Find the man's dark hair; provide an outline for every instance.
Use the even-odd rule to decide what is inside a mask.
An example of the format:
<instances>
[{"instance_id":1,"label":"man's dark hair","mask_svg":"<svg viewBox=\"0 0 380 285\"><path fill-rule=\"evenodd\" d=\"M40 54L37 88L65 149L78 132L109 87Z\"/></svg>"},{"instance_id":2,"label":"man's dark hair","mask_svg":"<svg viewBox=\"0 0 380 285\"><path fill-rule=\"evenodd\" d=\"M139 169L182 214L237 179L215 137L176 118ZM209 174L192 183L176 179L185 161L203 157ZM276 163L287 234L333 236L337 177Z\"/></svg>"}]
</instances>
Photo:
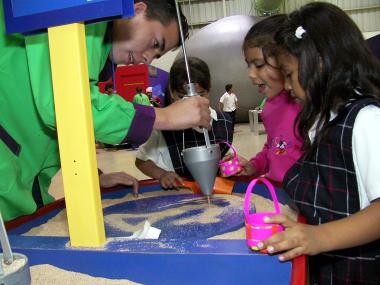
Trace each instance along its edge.
<instances>
[{"instance_id":1,"label":"man's dark hair","mask_svg":"<svg viewBox=\"0 0 380 285\"><path fill-rule=\"evenodd\" d=\"M147 5L146 16L149 19L153 20L157 20L165 26L169 25L174 19L178 23L176 10L175 5L175 0L134 0L134 3L144 2ZM189 30L187 21L186 17L182 13L181 7L179 7L181 22L184 38L188 38L189 34ZM179 40L178 47L181 43Z\"/></svg>"},{"instance_id":2,"label":"man's dark hair","mask_svg":"<svg viewBox=\"0 0 380 285\"><path fill-rule=\"evenodd\" d=\"M225 87L226 92L228 92L232 89L233 85L231 84L227 84Z\"/></svg>"}]
</instances>

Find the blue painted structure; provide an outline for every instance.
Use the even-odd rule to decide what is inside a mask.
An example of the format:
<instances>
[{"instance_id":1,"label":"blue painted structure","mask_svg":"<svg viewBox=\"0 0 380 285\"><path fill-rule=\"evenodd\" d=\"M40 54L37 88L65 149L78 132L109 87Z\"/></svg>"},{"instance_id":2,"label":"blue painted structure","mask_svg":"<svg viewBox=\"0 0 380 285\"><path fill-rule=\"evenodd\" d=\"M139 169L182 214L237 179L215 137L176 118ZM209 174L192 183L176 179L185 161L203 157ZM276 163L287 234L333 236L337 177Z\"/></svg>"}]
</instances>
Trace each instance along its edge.
<instances>
[{"instance_id":1,"label":"blue painted structure","mask_svg":"<svg viewBox=\"0 0 380 285\"><path fill-rule=\"evenodd\" d=\"M130 0L42 0L3 0L4 12L7 33L30 33L43 32L50 27L79 22L96 22L103 21L115 18L130 17L134 15L134 1Z\"/></svg>"},{"instance_id":2,"label":"blue painted structure","mask_svg":"<svg viewBox=\"0 0 380 285\"><path fill-rule=\"evenodd\" d=\"M108 243L101 249L79 249L69 247L69 237L52 237L20 236L20 234L56 215L63 208L60 208L9 231L9 236L13 251L27 255L31 266L47 263L63 269L99 277L114 279L126 279L144 284L240 284L258 284L262 285L283 284L290 284L292 266L291 262L280 263L276 256L270 256L251 251L246 245L245 240L208 240L204 237L160 238L156 240L124 240L120 237L108 238ZM130 189L125 188L114 192L103 194L104 199L117 199L130 192ZM256 185L254 193L266 198L270 198L268 191L264 185ZM277 195L281 203L286 205L289 200L282 189L276 189ZM234 193L244 193L248 183L237 182L234 188ZM140 192L161 191L159 184L141 187ZM113 206L107 208L112 212ZM142 200L150 201L148 197ZM121 206L117 204L115 209Z\"/></svg>"}]
</instances>

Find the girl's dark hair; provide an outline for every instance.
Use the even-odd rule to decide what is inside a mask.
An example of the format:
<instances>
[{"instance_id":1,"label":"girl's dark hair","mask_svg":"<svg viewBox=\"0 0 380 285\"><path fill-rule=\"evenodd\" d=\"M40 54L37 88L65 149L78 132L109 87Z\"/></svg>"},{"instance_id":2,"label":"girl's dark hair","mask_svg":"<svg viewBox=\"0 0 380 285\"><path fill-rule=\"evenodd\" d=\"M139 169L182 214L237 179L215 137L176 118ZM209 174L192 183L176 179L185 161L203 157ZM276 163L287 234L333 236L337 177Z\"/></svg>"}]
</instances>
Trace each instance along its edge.
<instances>
[{"instance_id":1,"label":"girl's dark hair","mask_svg":"<svg viewBox=\"0 0 380 285\"><path fill-rule=\"evenodd\" d=\"M192 83L197 83L203 88L208 91L210 90L211 86L211 77L208 65L204 61L199 58L195 57L189 57L188 62L191 79ZM180 58L175 61L172 66L170 70L169 79L169 84L170 90L179 93L186 94L186 90L184 86L188 83L188 80L184 58Z\"/></svg>"},{"instance_id":2,"label":"girl's dark hair","mask_svg":"<svg viewBox=\"0 0 380 285\"><path fill-rule=\"evenodd\" d=\"M282 52L288 53L296 57L299 63L298 72L299 76L298 80L305 93L306 98L302 109L297 119L300 134L304 140L305 151L310 154L314 151L316 146L327 133L333 124L330 120L331 111L337 113L338 118L343 115L345 105L350 101L364 96L368 96L380 101L380 66L370 51L359 29L346 13L332 4L320 2L314 2L304 6L290 14L275 36L276 43ZM317 120L316 135L313 145L309 139L308 132ZM306 31L299 40L295 35L295 30L301 26Z\"/></svg>"},{"instance_id":3,"label":"girl's dark hair","mask_svg":"<svg viewBox=\"0 0 380 285\"><path fill-rule=\"evenodd\" d=\"M245 37L242 48L244 52L252 48L261 48L263 55L265 63L269 65L268 58L276 55L277 46L274 37L279 28L285 21L287 17L285 14L279 14L264 19L253 25L248 32Z\"/></svg>"},{"instance_id":4,"label":"girl's dark hair","mask_svg":"<svg viewBox=\"0 0 380 285\"><path fill-rule=\"evenodd\" d=\"M146 18L153 20L157 20L165 26L169 24L174 20L178 23L176 10L175 5L175 0L134 0L134 3L142 2L147 5ZM179 7L181 23L183 31L184 36L185 40L189 35L189 30L187 21L186 17L182 13L181 7ZM179 40L178 47L181 43Z\"/></svg>"}]
</instances>

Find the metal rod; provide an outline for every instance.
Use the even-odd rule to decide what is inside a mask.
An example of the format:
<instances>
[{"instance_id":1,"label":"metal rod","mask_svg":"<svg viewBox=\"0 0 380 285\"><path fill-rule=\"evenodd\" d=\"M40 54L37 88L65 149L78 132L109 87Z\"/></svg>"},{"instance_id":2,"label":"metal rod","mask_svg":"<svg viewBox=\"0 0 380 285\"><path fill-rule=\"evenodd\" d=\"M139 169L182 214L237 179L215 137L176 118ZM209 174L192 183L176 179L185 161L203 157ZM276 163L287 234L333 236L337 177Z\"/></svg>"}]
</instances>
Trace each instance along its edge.
<instances>
[{"instance_id":1,"label":"metal rod","mask_svg":"<svg viewBox=\"0 0 380 285\"><path fill-rule=\"evenodd\" d=\"M1 213L0 214L0 242L2 247L3 253L4 264L11 264L13 261L14 260L13 255L8 238L4 224Z\"/></svg>"},{"instance_id":2,"label":"metal rod","mask_svg":"<svg viewBox=\"0 0 380 285\"><path fill-rule=\"evenodd\" d=\"M204 128L203 127L204 138L205 136L206 147L210 147L211 146L209 137L208 130Z\"/></svg>"},{"instance_id":3,"label":"metal rod","mask_svg":"<svg viewBox=\"0 0 380 285\"><path fill-rule=\"evenodd\" d=\"M186 69L187 73L188 81L189 85L191 82L191 80L189 68L186 51L184 35L183 34L183 30L182 26L180 13L178 1L176 0L175 3L176 10L177 16L178 21L180 38L181 38L182 48L184 56Z\"/></svg>"},{"instance_id":4,"label":"metal rod","mask_svg":"<svg viewBox=\"0 0 380 285\"><path fill-rule=\"evenodd\" d=\"M183 32L179 7L178 1L176 0L175 3L177 16L179 28L179 31L181 40L185 63L188 80L188 88L187 93L192 96L196 93L195 88L191 81L190 70L189 68L187 56L185 42ZM207 129L203 128L203 131L206 144L206 148L211 146L209 137Z\"/></svg>"}]
</instances>

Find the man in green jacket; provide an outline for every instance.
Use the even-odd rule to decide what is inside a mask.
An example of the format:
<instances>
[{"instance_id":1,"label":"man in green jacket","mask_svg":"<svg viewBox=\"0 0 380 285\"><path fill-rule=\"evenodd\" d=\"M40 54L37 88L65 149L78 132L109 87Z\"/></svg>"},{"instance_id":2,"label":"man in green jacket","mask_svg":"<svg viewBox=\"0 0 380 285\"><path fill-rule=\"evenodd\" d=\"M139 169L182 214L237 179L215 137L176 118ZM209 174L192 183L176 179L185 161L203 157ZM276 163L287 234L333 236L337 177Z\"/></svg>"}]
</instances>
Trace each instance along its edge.
<instances>
[{"instance_id":1,"label":"man in green jacket","mask_svg":"<svg viewBox=\"0 0 380 285\"><path fill-rule=\"evenodd\" d=\"M6 35L4 26L3 1L0 1L0 210L5 220L10 220L22 215L33 213L37 208L51 202L53 198L48 191L51 180L60 167L48 46L47 34L41 34L25 37L19 34ZM129 19L119 19L109 23L86 24L86 40L93 118L96 140L111 144L126 142L141 144L149 137L152 129L184 129L195 126L210 128L209 102L201 97L186 100L162 109L133 104L116 95L101 94L96 85L99 75L103 69L107 60L111 60L113 64L148 63L179 45L179 35L174 0L134 0L135 16ZM185 18L183 24L187 31Z\"/></svg>"},{"instance_id":2,"label":"man in green jacket","mask_svg":"<svg viewBox=\"0 0 380 285\"><path fill-rule=\"evenodd\" d=\"M146 106L151 106L151 104L149 98L146 94L142 93L142 89L140 88L136 88L136 94L134 95L133 102L134 103Z\"/></svg>"}]
</instances>

